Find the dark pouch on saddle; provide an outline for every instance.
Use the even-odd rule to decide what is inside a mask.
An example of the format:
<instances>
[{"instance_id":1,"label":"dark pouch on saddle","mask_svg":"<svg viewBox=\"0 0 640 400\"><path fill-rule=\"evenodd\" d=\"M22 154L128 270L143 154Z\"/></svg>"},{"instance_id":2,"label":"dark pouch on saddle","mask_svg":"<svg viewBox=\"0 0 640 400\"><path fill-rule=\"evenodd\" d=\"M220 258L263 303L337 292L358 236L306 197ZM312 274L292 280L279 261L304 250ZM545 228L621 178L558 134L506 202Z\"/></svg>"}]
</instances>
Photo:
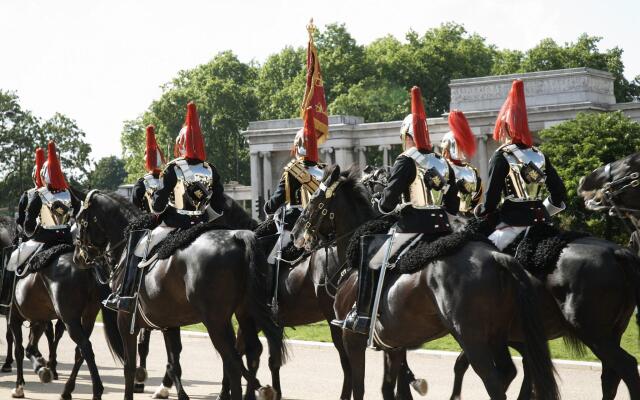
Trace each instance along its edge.
<instances>
[{"instance_id":1,"label":"dark pouch on saddle","mask_svg":"<svg viewBox=\"0 0 640 400\"><path fill-rule=\"evenodd\" d=\"M547 222L550 219L548 213L542 202L538 200L526 201L517 201L505 200L500 210L500 221L513 226L528 226L539 223Z\"/></svg>"},{"instance_id":2,"label":"dark pouch on saddle","mask_svg":"<svg viewBox=\"0 0 640 400\"><path fill-rule=\"evenodd\" d=\"M397 224L397 231L403 233L421 233L429 235L437 233L448 233L452 232L446 211L439 209L423 209L415 208L411 206L407 206L402 209L400 213L400 218Z\"/></svg>"}]
</instances>

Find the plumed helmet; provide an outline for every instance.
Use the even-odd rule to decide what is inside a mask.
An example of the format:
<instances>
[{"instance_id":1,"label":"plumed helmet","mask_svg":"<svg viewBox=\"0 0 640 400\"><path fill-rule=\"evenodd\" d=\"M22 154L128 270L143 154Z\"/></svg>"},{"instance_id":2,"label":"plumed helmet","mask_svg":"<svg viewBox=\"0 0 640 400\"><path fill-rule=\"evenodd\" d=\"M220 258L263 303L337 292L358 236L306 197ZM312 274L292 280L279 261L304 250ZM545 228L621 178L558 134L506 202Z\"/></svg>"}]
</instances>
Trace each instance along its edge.
<instances>
[{"instance_id":1,"label":"plumed helmet","mask_svg":"<svg viewBox=\"0 0 640 400\"><path fill-rule=\"evenodd\" d=\"M63 174L58 156L57 155L56 147L54 141L48 142L47 160L43 165L40 175L43 183L49 190L56 191L60 191L68 189L68 185Z\"/></svg>"},{"instance_id":2,"label":"plumed helmet","mask_svg":"<svg viewBox=\"0 0 640 400\"><path fill-rule=\"evenodd\" d=\"M426 116L420 88L415 85L411 90L411 114L407 115L403 121L401 128L401 137L404 145L405 137L408 135L412 137L417 149L422 150L430 150L432 147L430 141L426 118Z\"/></svg>"},{"instance_id":3,"label":"plumed helmet","mask_svg":"<svg viewBox=\"0 0 640 400\"><path fill-rule=\"evenodd\" d=\"M174 155L177 157L183 157L201 161L205 161L206 157L204 141L199 122L199 119L195 103L189 102L187 106L187 113L185 123L176 139L176 144L174 148Z\"/></svg>"},{"instance_id":4,"label":"plumed helmet","mask_svg":"<svg viewBox=\"0 0 640 400\"><path fill-rule=\"evenodd\" d=\"M529 129L523 81L519 79L513 81L512 86L506 100L501 109L496 120L493 136L494 140L501 142L521 143L529 147L533 145L532 137Z\"/></svg>"},{"instance_id":5,"label":"plumed helmet","mask_svg":"<svg viewBox=\"0 0 640 400\"><path fill-rule=\"evenodd\" d=\"M43 148L37 147L35 153L35 164L33 170L32 177L34 184L36 188L40 188L44 185L41 177L41 172L43 165L45 162L45 153Z\"/></svg>"},{"instance_id":6,"label":"plumed helmet","mask_svg":"<svg viewBox=\"0 0 640 400\"><path fill-rule=\"evenodd\" d=\"M441 145L443 155L449 159L461 161L474 156L477 147L475 137L463 112L458 110L452 110L449 114L448 120L450 131L445 134L442 140Z\"/></svg>"},{"instance_id":7,"label":"plumed helmet","mask_svg":"<svg viewBox=\"0 0 640 400\"><path fill-rule=\"evenodd\" d=\"M145 169L148 171L146 172L155 173L159 172L163 164L166 162L163 154L158 145L156 141L155 134L155 127L152 125L148 125L146 128L146 137L145 160Z\"/></svg>"}]
</instances>

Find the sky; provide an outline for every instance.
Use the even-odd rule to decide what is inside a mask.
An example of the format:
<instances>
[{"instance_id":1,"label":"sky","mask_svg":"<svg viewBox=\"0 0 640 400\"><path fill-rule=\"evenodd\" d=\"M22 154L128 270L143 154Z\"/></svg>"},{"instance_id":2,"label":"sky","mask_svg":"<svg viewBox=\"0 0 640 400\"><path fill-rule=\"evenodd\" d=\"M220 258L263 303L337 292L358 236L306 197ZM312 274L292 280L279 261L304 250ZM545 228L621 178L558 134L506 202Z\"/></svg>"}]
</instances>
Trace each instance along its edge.
<instances>
[{"instance_id":1,"label":"sky","mask_svg":"<svg viewBox=\"0 0 640 400\"><path fill-rule=\"evenodd\" d=\"M208 61L219 51L232 50L243 61L263 61L287 45L305 46L307 35L305 27L311 16L319 27L332 22L343 22L358 43L365 44L389 33L401 39L411 29L421 33L450 20L463 24L468 31L478 33L500 48L528 49L547 36L561 43L575 40L581 33L602 36L601 50L617 46L624 49L625 76L631 79L640 73L640 52L637 30L640 1L544 0L421 0L359 1L350 0L282 1L127 0L0 0L0 89L17 91L23 107L46 119L58 111L74 118L85 132L93 150L91 158L122 154L119 138L123 121L136 118L161 94L161 85L171 80L179 70L187 69Z\"/></svg>"}]
</instances>

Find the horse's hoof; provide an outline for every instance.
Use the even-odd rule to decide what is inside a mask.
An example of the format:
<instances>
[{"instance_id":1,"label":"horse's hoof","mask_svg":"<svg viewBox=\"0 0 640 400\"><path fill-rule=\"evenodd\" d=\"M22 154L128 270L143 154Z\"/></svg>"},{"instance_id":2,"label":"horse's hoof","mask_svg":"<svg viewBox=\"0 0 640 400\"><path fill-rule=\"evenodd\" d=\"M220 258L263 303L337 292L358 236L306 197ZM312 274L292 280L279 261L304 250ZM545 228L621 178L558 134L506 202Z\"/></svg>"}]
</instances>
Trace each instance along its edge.
<instances>
[{"instance_id":1,"label":"horse's hoof","mask_svg":"<svg viewBox=\"0 0 640 400\"><path fill-rule=\"evenodd\" d=\"M41 383L50 383L52 379L52 374L50 369L46 367L43 367L39 369L37 373Z\"/></svg>"},{"instance_id":2,"label":"horse's hoof","mask_svg":"<svg viewBox=\"0 0 640 400\"><path fill-rule=\"evenodd\" d=\"M3 373L8 373L12 371L12 363L5 362L0 370Z\"/></svg>"},{"instance_id":3,"label":"horse's hoof","mask_svg":"<svg viewBox=\"0 0 640 400\"><path fill-rule=\"evenodd\" d=\"M277 396L277 392L271 386L267 385L258 389L258 400L276 400Z\"/></svg>"},{"instance_id":4,"label":"horse's hoof","mask_svg":"<svg viewBox=\"0 0 640 400\"><path fill-rule=\"evenodd\" d=\"M416 379L411 382L411 387L420 395L425 397L428 392L428 384L426 380L424 379Z\"/></svg>"},{"instance_id":5,"label":"horse's hoof","mask_svg":"<svg viewBox=\"0 0 640 400\"><path fill-rule=\"evenodd\" d=\"M11 397L14 398L24 398L24 389L22 385L20 385L12 390L11 393Z\"/></svg>"},{"instance_id":6,"label":"horse's hoof","mask_svg":"<svg viewBox=\"0 0 640 400\"><path fill-rule=\"evenodd\" d=\"M59 380L59 376L56 370L52 370L52 380Z\"/></svg>"},{"instance_id":7,"label":"horse's hoof","mask_svg":"<svg viewBox=\"0 0 640 400\"><path fill-rule=\"evenodd\" d=\"M139 382L141 383L146 381L148 377L147 371L146 369L142 367L138 367L135 372L135 382Z\"/></svg>"},{"instance_id":8,"label":"horse's hoof","mask_svg":"<svg viewBox=\"0 0 640 400\"><path fill-rule=\"evenodd\" d=\"M169 395L169 388L168 388L161 384L151 397L154 399L168 399Z\"/></svg>"},{"instance_id":9,"label":"horse's hoof","mask_svg":"<svg viewBox=\"0 0 640 400\"><path fill-rule=\"evenodd\" d=\"M217 396L216 400L230 400L231 398L229 393L221 393Z\"/></svg>"},{"instance_id":10,"label":"horse's hoof","mask_svg":"<svg viewBox=\"0 0 640 400\"><path fill-rule=\"evenodd\" d=\"M145 384L141 382L134 382L134 387L133 392L136 393L144 393Z\"/></svg>"},{"instance_id":11,"label":"horse's hoof","mask_svg":"<svg viewBox=\"0 0 640 400\"><path fill-rule=\"evenodd\" d=\"M72 400L72 398L71 394L64 394L64 393L60 396L60 400Z\"/></svg>"}]
</instances>

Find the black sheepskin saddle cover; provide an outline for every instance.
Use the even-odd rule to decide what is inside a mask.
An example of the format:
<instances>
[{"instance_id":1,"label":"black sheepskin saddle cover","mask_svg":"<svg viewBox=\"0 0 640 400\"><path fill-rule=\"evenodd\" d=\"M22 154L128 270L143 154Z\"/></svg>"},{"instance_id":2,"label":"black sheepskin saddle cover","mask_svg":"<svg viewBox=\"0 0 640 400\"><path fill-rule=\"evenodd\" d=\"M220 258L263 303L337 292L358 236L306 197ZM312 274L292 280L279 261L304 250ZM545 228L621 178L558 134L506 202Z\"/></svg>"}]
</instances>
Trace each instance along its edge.
<instances>
[{"instance_id":1,"label":"black sheepskin saddle cover","mask_svg":"<svg viewBox=\"0 0 640 400\"><path fill-rule=\"evenodd\" d=\"M393 270L397 273L404 274L410 274L419 271L423 269L432 262L455 253L470 241L477 241L491 244L487 237L479 233L473 229L464 229L466 230L445 235L423 236L422 240L404 254L400 259L396 260ZM386 217L367 222L360 227L354 232L347 249L347 257L350 267L357 267L360 257L360 253L359 238L364 235L373 234L382 234L387 233L392 226L397 221L397 217L391 216Z\"/></svg>"},{"instance_id":2,"label":"black sheepskin saddle cover","mask_svg":"<svg viewBox=\"0 0 640 400\"><path fill-rule=\"evenodd\" d=\"M130 232L142 230L153 230L158 224L158 220L156 216L152 214L145 213L130 221L124 231L124 237L128 239Z\"/></svg>"},{"instance_id":3,"label":"black sheepskin saddle cover","mask_svg":"<svg viewBox=\"0 0 640 400\"><path fill-rule=\"evenodd\" d=\"M527 231L522 232L503 252L515 256L516 260L520 263L533 275L542 280L544 280L546 276L554 271L563 249L572 241L589 236L587 233L561 230L551 225L545 224L538 224L533 226Z\"/></svg>"},{"instance_id":4,"label":"black sheepskin saddle cover","mask_svg":"<svg viewBox=\"0 0 640 400\"><path fill-rule=\"evenodd\" d=\"M230 228L221 224L216 220L195 225L187 229L177 229L170 233L165 239L152 249L147 258L150 258L157 254L157 259L167 259L178 250L188 247L192 243L200 236L208 231L224 229L230 229Z\"/></svg>"},{"instance_id":5,"label":"black sheepskin saddle cover","mask_svg":"<svg viewBox=\"0 0 640 400\"><path fill-rule=\"evenodd\" d=\"M35 254L24 267L28 269L28 273L36 272L49 266L52 261L58 257L64 254L69 253L74 251L74 245L66 243L58 244L49 247L44 249ZM23 273L19 270L19 274Z\"/></svg>"},{"instance_id":6,"label":"black sheepskin saddle cover","mask_svg":"<svg viewBox=\"0 0 640 400\"><path fill-rule=\"evenodd\" d=\"M254 232L258 240L266 240L271 246L275 246L278 238L277 236L278 232L274 218L269 218L258 225ZM281 260L289 264L290 264L299 259L303 260L307 257L301 258L301 257L305 256L305 250L296 248L292 242L291 242L282 249Z\"/></svg>"}]
</instances>

